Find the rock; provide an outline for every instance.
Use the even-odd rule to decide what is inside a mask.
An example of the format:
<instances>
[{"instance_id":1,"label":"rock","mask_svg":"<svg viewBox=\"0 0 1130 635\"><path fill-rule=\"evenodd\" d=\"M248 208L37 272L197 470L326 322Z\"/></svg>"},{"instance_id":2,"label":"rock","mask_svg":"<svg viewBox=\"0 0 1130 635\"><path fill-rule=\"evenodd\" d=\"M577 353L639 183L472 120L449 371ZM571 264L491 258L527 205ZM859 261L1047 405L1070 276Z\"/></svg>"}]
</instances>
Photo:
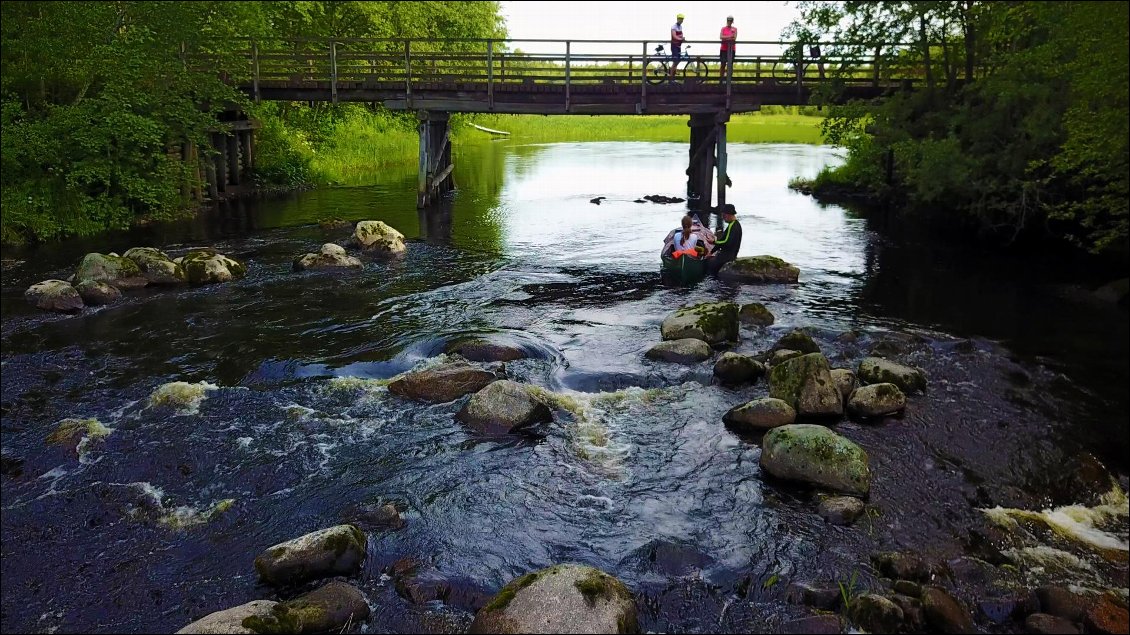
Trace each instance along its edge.
<instances>
[{"instance_id":1,"label":"rock","mask_svg":"<svg viewBox=\"0 0 1130 635\"><path fill-rule=\"evenodd\" d=\"M785 401L793 407L799 416L817 416L842 415L843 406L839 391L832 381L827 360L821 353L812 353L782 362L771 369L769 376L770 389L769 396Z\"/></svg>"},{"instance_id":2,"label":"rock","mask_svg":"<svg viewBox=\"0 0 1130 635\"><path fill-rule=\"evenodd\" d=\"M366 554L367 536L353 525L339 525L311 533L270 547L256 558L254 564L261 580L276 586L297 584L314 579L339 575L352 575L359 570Z\"/></svg>"},{"instance_id":3,"label":"rock","mask_svg":"<svg viewBox=\"0 0 1130 635\"><path fill-rule=\"evenodd\" d=\"M388 387L390 392L401 397L439 403L452 401L464 395L481 390L496 379L494 374L461 361L455 361L408 373L390 383Z\"/></svg>"},{"instance_id":4,"label":"rock","mask_svg":"<svg viewBox=\"0 0 1130 635\"><path fill-rule=\"evenodd\" d=\"M739 311L739 319L741 323L749 325L760 326L768 326L773 324L775 320L774 315L763 305L759 303L743 304Z\"/></svg>"},{"instance_id":5,"label":"rock","mask_svg":"<svg viewBox=\"0 0 1130 635\"><path fill-rule=\"evenodd\" d=\"M645 357L649 359L684 364L693 364L710 358L713 353L710 345L700 339L690 338L685 338L661 342L645 352Z\"/></svg>"},{"instance_id":6,"label":"rock","mask_svg":"<svg viewBox=\"0 0 1130 635\"><path fill-rule=\"evenodd\" d=\"M121 299L122 293L120 290L106 283L92 280L84 280L75 287L85 304L95 306L109 304Z\"/></svg>"},{"instance_id":7,"label":"rock","mask_svg":"<svg viewBox=\"0 0 1130 635\"><path fill-rule=\"evenodd\" d=\"M124 257L134 262L138 267L149 284L164 285L182 284L188 280L182 265L170 259L168 255L155 248L146 247L142 248L135 247L126 251Z\"/></svg>"},{"instance_id":8,"label":"rock","mask_svg":"<svg viewBox=\"0 0 1130 635\"><path fill-rule=\"evenodd\" d=\"M857 383L854 371L846 369L831 369L830 373L833 382L841 394L842 401L846 402L856 387Z\"/></svg>"},{"instance_id":9,"label":"rock","mask_svg":"<svg viewBox=\"0 0 1130 635\"><path fill-rule=\"evenodd\" d=\"M917 554L910 552L884 552L872 555L872 561L882 575L897 580L907 580L921 582L929 581L931 576L930 566Z\"/></svg>"},{"instance_id":10,"label":"rock","mask_svg":"<svg viewBox=\"0 0 1130 635\"><path fill-rule=\"evenodd\" d=\"M82 298L77 290L65 281L52 279L40 282L29 287L25 292L24 297L27 302L39 309L69 313L80 312L84 306Z\"/></svg>"},{"instance_id":11,"label":"rock","mask_svg":"<svg viewBox=\"0 0 1130 635\"><path fill-rule=\"evenodd\" d=\"M369 619L370 609L362 593L352 585L339 581L333 581L315 590L288 601L278 603L265 615L249 616L242 624L256 633L315 633L342 632L347 626L361 623Z\"/></svg>"},{"instance_id":12,"label":"rock","mask_svg":"<svg viewBox=\"0 0 1130 635\"><path fill-rule=\"evenodd\" d=\"M740 384L754 381L765 372L765 368L761 363L749 356L726 351L715 364L714 375L719 381L725 384Z\"/></svg>"},{"instance_id":13,"label":"rock","mask_svg":"<svg viewBox=\"0 0 1130 635\"><path fill-rule=\"evenodd\" d=\"M1046 586L1036 589L1036 595L1040 604L1041 612L1066 619L1072 622L1081 622L1087 610L1087 603L1085 598L1065 588Z\"/></svg>"},{"instance_id":14,"label":"rock","mask_svg":"<svg viewBox=\"0 0 1130 635\"><path fill-rule=\"evenodd\" d=\"M457 354L469 360L479 362L500 362L512 361L528 357L527 353L519 348L495 343L482 339L474 339L448 345L445 352Z\"/></svg>"},{"instance_id":15,"label":"rock","mask_svg":"<svg viewBox=\"0 0 1130 635\"><path fill-rule=\"evenodd\" d=\"M1075 635L1080 633L1079 629L1068 620L1052 615L1041 613L1033 613L1026 618L1024 622L1025 632L1034 634L1051 635Z\"/></svg>"},{"instance_id":16,"label":"rock","mask_svg":"<svg viewBox=\"0 0 1130 635\"><path fill-rule=\"evenodd\" d=\"M325 243L319 253L307 253L294 260L292 267L294 271L302 271L312 269L350 268L362 268L363 264L360 260L347 254L344 248L333 243Z\"/></svg>"},{"instance_id":17,"label":"rock","mask_svg":"<svg viewBox=\"0 0 1130 635\"><path fill-rule=\"evenodd\" d=\"M794 423L796 418L796 412L788 403L780 399L768 398L758 398L734 408L723 415L723 421L728 429L738 432L744 432L763 431Z\"/></svg>"},{"instance_id":18,"label":"rock","mask_svg":"<svg viewBox=\"0 0 1130 635\"><path fill-rule=\"evenodd\" d=\"M663 340L674 340L688 338L699 339L711 345L727 342L736 342L739 336L738 315L738 306L730 302L718 302L716 303L702 303L679 309L664 320L661 326L661 332Z\"/></svg>"},{"instance_id":19,"label":"rock","mask_svg":"<svg viewBox=\"0 0 1130 635\"><path fill-rule=\"evenodd\" d=\"M827 497L819 503L818 514L831 524L840 525L850 525L864 512L864 503L858 498L847 496Z\"/></svg>"},{"instance_id":20,"label":"rock","mask_svg":"<svg viewBox=\"0 0 1130 635\"><path fill-rule=\"evenodd\" d=\"M885 383L893 383L906 394L911 394L916 391L926 391L926 379L924 374L921 370L904 366L881 358L869 357L863 359L860 363L857 373L858 378L866 384Z\"/></svg>"},{"instance_id":21,"label":"rock","mask_svg":"<svg viewBox=\"0 0 1130 635\"><path fill-rule=\"evenodd\" d=\"M877 633L897 633L904 619L904 614L901 608L891 600L875 594L861 594L852 599L849 616L853 623L868 632Z\"/></svg>"},{"instance_id":22,"label":"rock","mask_svg":"<svg viewBox=\"0 0 1130 635\"><path fill-rule=\"evenodd\" d=\"M888 598L898 606L903 612L903 619L902 632L925 632L926 622L921 601L916 598L900 594L894 594Z\"/></svg>"},{"instance_id":23,"label":"rock","mask_svg":"<svg viewBox=\"0 0 1130 635\"><path fill-rule=\"evenodd\" d=\"M795 604L803 604L821 610L835 611L839 606L842 599L842 593L838 588L824 587L819 587L805 583L791 583L786 590L785 601Z\"/></svg>"},{"instance_id":24,"label":"rock","mask_svg":"<svg viewBox=\"0 0 1130 635\"><path fill-rule=\"evenodd\" d=\"M122 290L144 287L149 283L138 266L133 260L111 254L87 253L78 266L74 275L75 284L88 280L107 283Z\"/></svg>"},{"instance_id":25,"label":"rock","mask_svg":"<svg viewBox=\"0 0 1130 635\"><path fill-rule=\"evenodd\" d=\"M771 352L767 359L767 365L770 367L774 367L786 361L802 356L804 354L799 351L788 349L780 349Z\"/></svg>"},{"instance_id":26,"label":"rock","mask_svg":"<svg viewBox=\"0 0 1130 635\"><path fill-rule=\"evenodd\" d=\"M400 255L405 253L407 248L405 243L403 234L381 221L366 220L358 222L354 230L353 238L362 250L376 252L387 255Z\"/></svg>"},{"instance_id":27,"label":"rock","mask_svg":"<svg viewBox=\"0 0 1130 635\"><path fill-rule=\"evenodd\" d=\"M1100 633L1106 635L1112 635L1116 633L1130 633L1130 614L1125 606L1120 605L1108 594L1103 594L1087 609L1084 619L1084 623L1089 633Z\"/></svg>"},{"instance_id":28,"label":"rock","mask_svg":"<svg viewBox=\"0 0 1130 635\"><path fill-rule=\"evenodd\" d=\"M6 454L0 454L0 475L12 477L17 477L22 474L23 460L18 457Z\"/></svg>"},{"instance_id":29,"label":"rock","mask_svg":"<svg viewBox=\"0 0 1130 635\"><path fill-rule=\"evenodd\" d=\"M781 337L773 346L770 350L794 350L805 354L821 352L818 346L815 342L807 333L800 329L795 329Z\"/></svg>"},{"instance_id":30,"label":"rock","mask_svg":"<svg viewBox=\"0 0 1130 635\"><path fill-rule=\"evenodd\" d=\"M903 411L906 405L906 397L894 383L879 383L860 387L851 393L846 407L850 413L858 417L867 418L893 414Z\"/></svg>"},{"instance_id":31,"label":"rock","mask_svg":"<svg viewBox=\"0 0 1130 635\"><path fill-rule=\"evenodd\" d=\"M1106 284L1100 287L1093 292L1094 296L1100 300L1114 304L1120 304L1125 303L1127 297L1130 292L1130 279L1122 278Z\"/></svg>"},{"instance_id":32,"label":"rock","mask_svg":"<svg viewBox=\"0 0 1130 635\"><path fill-rule=\"evenodd\" d=\"M631 552L622 562L636 569L657 573L665 577L697 577L715 563L714 559L693 545L662 539L654 539Z\"/></svg>"},{"instance_id":33,"label":"rock","mask_svg":"<svg viewBox=\"0 0 1130 635\"><path fill-rule=\"evenodd\" d=\"M822 426L810 424L793 424L774 428L766 434L760 459L760 466L774 477L803 481L853 495L867 496L870 485L870 474L867 455L858 445Z\"/></svg>"},{"instance_id":34,"label":"rock","mask_svg":"<svg viewBox=\"0 0 1130 635\"><path fill-rule=\"evenodd\" d=\"M781 625L779 632L785 634L810 634L817 635L836 634L841 633L841 627L839 617L835 615L817 615L799 619L792 620Z\"/></svg>"},{"instance_id":35,"label":"rock","mask_svg":"<svg viewBox=\"0 0 1130 635\"><path fill-rule=\"evenodd\" d=\"M378 506L360 506L352 508L343 515L344 519L366 531L395 531L403 528L406 524L400 513L393 504L385 504Z\"/></svg>"},{"instance_id":36,"label":"rock","mask_svg":"<svg viewBox=\"0 0 1130 635\"><path fill-rule=\"evenodd\" d=\"M981 600L978 604L978 610L988 621L994 624L1004 624L1016 619L1021 620L1028 615L1039 610L1038 600L1034 598L1034 593L1016 593L1015 595L1002 597L992 597Z\"/></svg>"},{"instance_id":37,"label":"rock","mask_svg":"<svg viewBox=\"0 0 1130 635\"><path fill-rule=\"evenodd\" d=\"M907 580L903 580L899 579L894 581L892 588L896 593L915 598L921 598L922 594L922 587L917 583Z\"/></svg>"},{"instance_id":38,"label":"rock","mask_svg":"<svg viewBox=\"0 0 1130 635\"><path fill-rule=\"evenodd\" d=\"M246 265L211 249L193 250L180 259L188 282L195 285L227 282L244 277L246 273Z\"/></svg>"},{"instance_id":39,"label":"rock","mask_svg":"<svg viewBox=\"0 0 1130 635\"><path fill-rule=\"evenodd\" d=\"M258 632L242 625L245 620L269 617L277 602L262 600L256 600L236 607L212 613L200 619L189 624L175 633L179 634L249 634Z\"/></svg>"},{"instance_id":40,"label":"rock","mask_svg":"<svg viewBox=\"0 0 1130 635\"><path fill-rule=\"evenodd\" d=\"M508 380L496 380L474 394L457 414L456 419L484 434L505 434L514 432L537 423L552 421L552 414L548 406L537 399L521 384Z\"/></svg>"},{"instance_id":41,"label":"rock","mask_svg":"<svg viewBox=\"0 0 1130 635\"><path fill-rule=\"evenodd\" d=\"M971 614L954 598L944 589L937 587L925 587L922 592L922 604L927 624L936 630L946 633L967 633L972 632L973 622Z\"/></svg>"},{"instance_id":42,"label":"rock","mask_svg":"<svg viewBox=\"0 0 1130 635\"><path fill-rule=\"evenodd\" d=\"M446 601L451 590L448 580L440 572L429 566L423 566L413 562L410 568L398 567L394 566L394 570L399 569L395 582L395 587L398 594L409 602L419 605L434 601Z\"/></svg>"},{"instance_id":43,"label":"rock","mask_svg":"<svg viewBox=\"0 0 1130 635\"><path fill-rule=\"evenodd\" d=\"M637 631L637 611L632 594L618 579L591 567L564 563L519 577L508 584L485 606L477 613L470 628L470 633L632 633Z\"/></svg>"},{"instance_id":44,"label":"rock","mask_svg":"<svg viewBox=\"0 0 1130 635\"><path fill-rule=\"evenodd\" d=\"M352 222L336 217L331 218L325 218L318 221L319 227L324 230L330 230L346 228L351 226Z\"/></svg>"},{"instance_id":45,"label":"rock","mask_svg":"<svg viewBox=\"0 0 1130 635\"><path fill-rule=\"evenodd\" d=\"M745 283L797 283L800 269L776 257L765 255L749 257L740 257L724 265L719 272L719 278Z\"/></svg>"}]
</instances>

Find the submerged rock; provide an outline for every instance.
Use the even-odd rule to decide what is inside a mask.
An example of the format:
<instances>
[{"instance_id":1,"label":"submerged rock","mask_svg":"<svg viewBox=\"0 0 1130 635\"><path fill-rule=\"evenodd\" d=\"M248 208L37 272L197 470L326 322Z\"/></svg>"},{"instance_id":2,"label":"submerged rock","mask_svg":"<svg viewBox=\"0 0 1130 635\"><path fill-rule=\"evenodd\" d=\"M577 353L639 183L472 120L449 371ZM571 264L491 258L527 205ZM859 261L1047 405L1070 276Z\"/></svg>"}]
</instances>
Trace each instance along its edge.
<instances>
[{"instance_id":1,"label":"submerged rock","mask_svg":"<svg viewBox=\"0 0 1130 635\"><path fill-rule=\"evenodd\" d=\"M799 269L779 258L767 255L749 257L740 257L724 265L719 272L719 278L745 283L797 283L799 276Z\"/></svg>"},{"instance_id":2,"label":"submerged rock","mask_svg":"<svg viewBox=\"0 0 1130 635\"><path fill-rule=\"evenodd\" d=\"M307 253L295 259L292 266L294 271L302 271L312 269L350 268L363 268L363 263L358 259L348 255L342 246L332 243L325 243L318 253Z\"/></svg>"},{"instance_id":3,"label":"submerged rock","mask_svg":"<svg viewBox=\"0 0 1130 635\"><path fill-rule=\"evenodd\" d=\"M840 589L832 586L826 587L804 582L793 582L786 588L785 601L794 604L801 604L822 610L835 611L839 606L843 597Z\"/></svg>"},{"instance_id":4,"label":"submerged rock","mask_svg":"<svg viewBox=\"0 0 1130 635\"><path fill-rule=\"evenodd\" d=\"M870 474L868 458L864 450L854 443L823 426L811 424L791 424L772 429L765 435L760 461L761 467L775 477L806 482L854 495L867 496L870 486Z\"/></svg>"},{"instance_id":5,"label":"submerged rock","mask_svg":"<svg viewBox=\"0 0 1130 635\"><path fill-rule=\"evenodd\" d=\"M182 265L170 259L168 255L158 249L147 247L139 248L135 247L126 251L124 256L137 264L142 273L149 283L163 285L180 284L187 281L187 277Z\"/></svg>"},{"instance_id":6,"label":"submerged rock","mask_svg":"<svg viewBox=\"0 0 1130 635\"><path fill-rule=\"evenodd\" d=\"M637 631L637 609L631 592L617 579L592 567L564 563L519 577L508 584L486 605L476 614L469 633L633 633Z\"/></svg>"},{"instance_id":7,"label":"submerged rock","mask_svg":"<svg viewBox=\"0 0 1130 635\"><path fill-rule=\"evenodd\" d=\"M241 623L255 633L316 633L339 632L348 626L361 623L369 619L370 609L362 593L352 585L339 581L333 581L315 590L288 601L275 604L267 613L250 616Z\"/></svg>"},{"instance_id":8,"label":"submerged rock","mask_svg":"<svg viewBox=\"0 0 1130 635\"><path fill-rule=\"evenodd\" d=\"M783 634L793 634L800 635L804 634L813 635L840 634L841 630L840 618L835 615L814 615L808 617L792 620L782 624L779 632Z\"/></svg>"},{"instance_id":9,"label":"submerged rock","mask_svg":"<svg viewBox=\"0 0 1130 635\"><path fill-rule=\"evenodd\" d=\"M169 406L190 414L197 412L200 405L206 397L208 391L217 390L218 386L203 381L195 383L191 383L180 381L176 381L161 385L151 394L148 403L148 407Z\"/></svg>"},{"instance_id":10,"label":"submerged rock","mask_svg":"<svg viewBox=\"0 0 1130 635\"><path fill-rule=\"evenodd\" d=\"M692 338L683 338L659 343L647 351L644 356L649 359L684 364L693 364L710 358L713 353L710 345L700 339Z\"/></svg>"},{"instance_id":11,"label":"submerged rock","mask_svg":"<svg viewBox=\"0 0 1130 635\"><path fill-rule=\"evenodd\" d=\"M243 625L243 621L262 619L270 616L276 602L264 600L255 600L239 606L212 613L194 622L175 632L179 634L217 635L222 634L248 634L260 632Z\"/></svg>"},{"instance_id":12,"label":"submerged rock","mask_svg":"<svg viewBox=\"0 0 1130 635\"><path fill-rule=\"evenodd\" d=\"M476 393L471 398L457 414L455 418L482 433L491 434L505 434L514 432L534 424L553 420L550 409L521 384L508 380L496 380Z\"/></svg>"},{"instance_id":13,"label":"submerged rock","mask_svg":"<svg viewBox=\"0 0 1130 635\"><path fill-rule=\"evenodd\" d=\"M180 260L189 283L196 285L227 282L245 277L247 269L243 263L210 249L193 250L183 256Z\"/></svg>"},{"instance_id":14,"label":"submerged rock","mask_svg":"<svg viewBox=\"0 0 1130 635\"><path fill-rule=\"evenodd\" d=\"M103 282L122 290L144 287L148 284L148 280L134 261L114 254L87 253L77 267L74 276L75 285L87 280L92 280L96 282Z\"/></svg>"},{"instance_id":15,"label":"submerged rock","mask_svg":"<svg viewBox=\"0 0 1130 635\"><path fill-rule=\"evenodd\" d=\"M440 403L452 401L467 394L479 391L497 379L494 374L462 361L455 361L408 373L388 384L389 391L397 396L413 399Z\"/></svg>"},{"instance_id":16,"label":"submerged rock","mask_svg":"<svg viewBox=\"0 0 1130 635\"><path fill-rule=\"evenodd\" d=\"M842 415L843 405L839 391L832 380L828 363L825 357L819 353L811 353L799 357L787 360L773 367L769 375L770 391L769 396L789 403L796 411L799 416L817 416Z\"/></svg>"},{"instance_id":17,"label":"submerged rock","mask_svg":"<svg viewBox=\"0 0 1130 635\"><path fill-rule=\"evenodd\" d=\"M343 520L360 528L367 531L396 531L401 529L405 526L405 522L396 506L390 503L378 506L363 505L350 508L343 515Z\"/></svg>"},{"instance_id":18,"label":"submerged rock","mask_svg":"<svg viewBox=\"0 0 1130 635\"><path fill-rule=\"evenodd\" d=\"M298 584L314 579L339 575L352 575L359 570L366 554L367 536L354 525L339 525L311 533L270 547L255 559L255 568L262 581L277 586Z\"/></svg>"},{"instance_id":19,"label":"submerged rock","mask_svg":"<svg viewBox=\"0 0 1130 635\"><path fill-rule=\"evenodd\" d=\"M905 580L921 582L929 581L931 574L931 566L919 554L911 552L882 552L873 555L871 559L876 568L886 577L896 580Z\"/></svg>"},{"instance_id":20,"label":"submerged rock","mask_svg":"<svg viewBox=\"0 0 1130 635\"><path fill-rule=\"evenodd\" d=\"M866 384L885 383L893 383L906 394L910 394L916 391L926 391L926 379L924 374L921 370L905 366L881 358L869 357L863 359L860 363L857 373L859 379Z\"/></svg>"},{"instance_id":21,"label":"submerged rock","mask_svg":"<svg viewBox=\"0 0 1130 635\"><path fill-rule=\"evenodd\" d=\"M750 356L726 351L715 364L713 374L723 384L738 384L755 381L760 376L765 373L765 366Z\"/></svg>"},{"instance_id":22,"label":"submerged rock","mask_svg":"<svg viewBox=\"0 0 1130 635\"><path fill-rule=\"evenodd\" d=\"M762 431L794 423L796 418L796 412L789 404L779 399L769 398L758 398L733 408L723 415L723 421L727 428L739 432Z\"/></svg>"},{"instance_id":23,"label":"submerged rock","mask_svg":"<svg viewBox=\"0 0 1130 635\"><path fill-rule=\"evenodd\" d=\"M661 326L663 340L674 340L688 338L699 339L711 345L737 341L739 336L738 313L738 306L730 302L718 302L714 303L702 303L679 309L665 319Z\"/></svg>"},{"instance_id":24,"label":"submerged rock","mask_svg":"<svg viewBox=\"0 0 1130 635\"><path fill-rule=\"evenodd\" d=\"M460 355L469 360L479 362L500 362L512 361L525 358L529 355L523 350L516 347L494 343L484 339L475 339L453 343L448 345L445 352Z\"/></svg>"},{"instance_id":25,"label":"submerged rock","mask_svg":"<svg viewBox=\"0 0 1130 635\"><path fill-rule=\"evenodd\" d=\"M122 293L119 289L106 283L92 280L84 280L75 286L84 303L91 306L96 306L109 304L121 299Z\"/></svg>"},{"instance_id":26,"label":"submerged rock","mask_svg":"<svg viewBox=\"0 0 1130 635\"><path fill-rule=\"evenodd\" d=\"M902 412L906 405L906 398L896 385L891 383L880 383L859 387L851 394L847 404L848 411L855 416L867 418L888 415Z\"/></svg>"},{"instance_id":27,"label":"submerged rock","mask_svg":"<svg viewBox=\"0 0 1130 635\"><path fill-rule=\"evenodd\" d=\"M857 498L848 496L825 497L818 506L818 514L828 522L837 525L850 525L864 512L864 502Z\"/></svg>"},{"instance_id":28,"label":"submerged rock","mask_svg":"<svg viewBox=\"0 0 1130 635\"><path fill-rule=\"evenodd\" d=\"M382 221L366 220L358 222L354 229L353 238L362 250L375 252L387 255L399 255L407 252L403 234Z\"/></svg>"},{"instance_id":29,"label":"submerged rock","mask_svg":"<svg viewBox=\"0 0 1130 635\"><path fill-rule=\"evenodd\" d=\"M39 309L69 313L79 312L83 309L84 304L79 292L66 281L58 280L45 280L29 287L25 292L24 296L27 302Z\"/></svg>"},{"instance_id":30,"label":"submerged rock","mask_svg":"<svg viewBox=\"0 0 1130 635\"><path fill-rule=\"evenodd\" d=\"M804 354L815 353L821 352L819 347L808 333L800 329L795 329L781 337L773 346L771 350L775 351L784 349L798 351Z\"/></svg>"},{"instance_id":31,"label":"submerged rock","mask_svg":"<svg viewBox=\"0 0 1130 635\"><path fill-rule=\"evenodd\" d=\"M743 304L739 311L739 319L743 324L759 326L768 326L774 324L775 318L771 312L763 305L759 303Z\"/></svg>"}]
</instances>

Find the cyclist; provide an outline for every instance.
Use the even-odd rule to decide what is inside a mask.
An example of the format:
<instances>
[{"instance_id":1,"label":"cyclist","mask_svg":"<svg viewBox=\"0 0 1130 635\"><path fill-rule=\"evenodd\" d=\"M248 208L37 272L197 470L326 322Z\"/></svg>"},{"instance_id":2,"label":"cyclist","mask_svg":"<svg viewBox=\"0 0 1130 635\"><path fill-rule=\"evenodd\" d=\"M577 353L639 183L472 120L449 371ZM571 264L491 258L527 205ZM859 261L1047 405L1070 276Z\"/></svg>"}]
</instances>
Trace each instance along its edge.
<instances>
[{"instance_id":1,"label":"cyclist","mask_svg":"<svg viewBox=\"0 0 1130 635\"><path fill-rule=\"evenodd\" d=\"M720 81L725 81L727 66L732 64L736 50L736 46L737 28L733 26L734 19L732 15L726 17L726 25L721 30L720 37L721 41L720 56Z\"/></svg>"},{"instance_id":2,"label":"cyclist","mask_svg":"<svg viewBox=\"0 0 1130 635\"><path fill-rule=\"evenodd\" d=\"M684 41L684 38L682 25L685 15L679 12L676 23L671 27L671 49L672 63L669 70L669 82L673 83L677 67L681 58L681 46Z\"/></svg>"}]
</instances>

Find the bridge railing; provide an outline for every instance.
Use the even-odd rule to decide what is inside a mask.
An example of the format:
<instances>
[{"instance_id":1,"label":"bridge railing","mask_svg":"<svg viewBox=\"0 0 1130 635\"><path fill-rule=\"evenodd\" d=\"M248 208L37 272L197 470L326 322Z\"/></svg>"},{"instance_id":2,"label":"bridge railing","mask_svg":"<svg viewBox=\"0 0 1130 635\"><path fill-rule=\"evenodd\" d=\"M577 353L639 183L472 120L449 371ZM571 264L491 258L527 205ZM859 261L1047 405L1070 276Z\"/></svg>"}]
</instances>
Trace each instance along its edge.
<instances>
[{"instance_id":1,"label":"bridge railing","mask_svg":"<svg viewBox=\"0 0 1130 635\"><path fill-rule=\"evenodd\" d=\"M266 41L242 40L227 48L226 55L237 62L228 79L247 86L257 98L260 87L283 84L292 87L329 87L336 101L339 88L402 88L405 93L437 85L469 85L487 92L514 90L518 84L526 90L573 90L597 85L632 86L645 94L649 83L666 84L663 63L670 63L668 42L612 40L563 40L304 39ZM729 74L720 76L719 41L687 41L674 81L679 86L714 86L713 90L730 91L756 85L806 85L834 81L844 86L865 85L876 86L919 81L925 71L908 61L907 44L862 45L857 43L819 42L815 43L739 41ZM184 51L185 62L199 69L214 68L215 53Z\"/></svg>"}]
</instances>

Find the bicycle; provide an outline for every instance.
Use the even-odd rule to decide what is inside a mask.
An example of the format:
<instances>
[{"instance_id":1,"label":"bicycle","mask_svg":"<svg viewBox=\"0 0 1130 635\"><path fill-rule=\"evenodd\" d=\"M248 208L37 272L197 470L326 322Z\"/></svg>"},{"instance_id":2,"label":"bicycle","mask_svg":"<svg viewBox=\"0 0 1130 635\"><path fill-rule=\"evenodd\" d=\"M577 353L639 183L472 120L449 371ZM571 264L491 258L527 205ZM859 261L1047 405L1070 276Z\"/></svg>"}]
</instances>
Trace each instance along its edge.
<instances>
[{"instance_id":1,"label":"bicycle","mask_svg":"<svg viewBox=\"0 0 1130 635\"><path fill-rule=\"evenodd\" d=\"M644 72L648 83L658 85L672 79L671 70L671 56L664 53L664 47L661 43L655 48L655 52L659 57L651 58L645 63ZM683 48L682 58L679 63L682 67L683 83L700 83L706 80L708 75L708 67L701 57L690 58L689 53L690 44ZM679 73L679 66L675 65L675 72Z\"/></svg>"}]
</instances>

